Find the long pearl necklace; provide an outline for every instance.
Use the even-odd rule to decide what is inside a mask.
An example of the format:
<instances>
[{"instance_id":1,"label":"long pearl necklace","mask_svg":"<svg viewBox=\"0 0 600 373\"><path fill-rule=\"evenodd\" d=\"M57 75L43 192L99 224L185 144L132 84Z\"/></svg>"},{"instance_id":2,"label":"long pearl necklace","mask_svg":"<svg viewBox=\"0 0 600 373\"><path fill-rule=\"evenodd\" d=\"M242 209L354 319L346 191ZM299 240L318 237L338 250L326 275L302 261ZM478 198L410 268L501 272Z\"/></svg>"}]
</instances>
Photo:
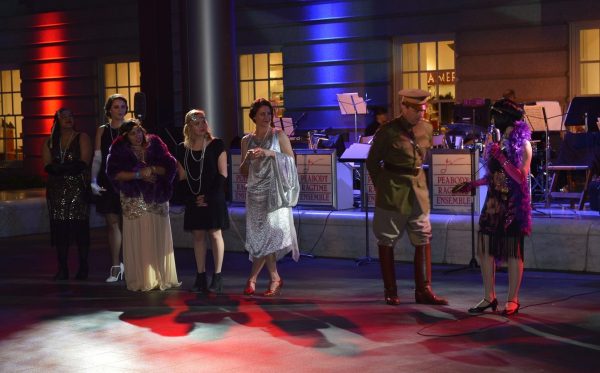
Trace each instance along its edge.
<instances>
[{"instance_id":1,"label":"long pearl necklace","mask_svg":"<svg viewBox=\"0 0 600 373\"><path fill-rule=\"evenodd\" d=\"M203 140L203 149L201 154L200 159L196 159L193 154L191 148L186 147L186 151L184 159L184 166L186 173L186 180L189 188L192 193L196 196L200 194L202 183L202 176L205 156L207 143L207 139L205 137ZM191 156L195 163L199 163L199 173L197 178L194 178L189 168L188 159ZM194 181L198 181L198 187L196 191L192 186L190 180Z\"/></svg>"}]
</instances>

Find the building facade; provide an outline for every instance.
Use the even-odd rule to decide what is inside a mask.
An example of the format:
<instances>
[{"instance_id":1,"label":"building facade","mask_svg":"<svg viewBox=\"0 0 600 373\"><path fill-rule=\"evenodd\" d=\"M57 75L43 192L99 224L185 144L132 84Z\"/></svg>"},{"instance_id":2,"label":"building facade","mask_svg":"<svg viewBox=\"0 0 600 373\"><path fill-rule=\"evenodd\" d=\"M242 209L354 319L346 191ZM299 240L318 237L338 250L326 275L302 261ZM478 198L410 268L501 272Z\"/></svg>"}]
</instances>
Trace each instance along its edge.
<instances>
[{"instance_id":1,"label":"building facade","mask_svg":"<svg viewBox=\"0 0 600 373\"><path fill-rule=\"evenodd\" d=\"M506 88L515 89L518 101L558 101L564 109L574 95L600 95L600 3L595 1L521 0L510 1L476 0L413 2L397 1L294 1L272 0L199 1L187 0L124 0L116 4L93 0L84 2L72 0L50 2L7 0L0 1L0 122L0 166L42 175L41 144L50 131L53 113L62 106L74 111L77 128L93 137L97 126L103 122L102 106L108 94L118 92L128 96L132 111L135 92L146 93L147 126L171 144L179 141L183 115L190 107L206 107L213 132L228 142L253 128L247 116L249 104L257 97L268 97L278 106L277 115L292 118L299 134L315 129L347 134L364 127L371 117L367 114L342 115L337 94L357 92L370 105L385 106L391 114L398 114L397 91L404 87L428 89L433 97L429 119L440 124L453 122L453 105L477 98L497 99ZM0 177L10 177L11 172L2 172Z\"/></svg>"}]
</instances>

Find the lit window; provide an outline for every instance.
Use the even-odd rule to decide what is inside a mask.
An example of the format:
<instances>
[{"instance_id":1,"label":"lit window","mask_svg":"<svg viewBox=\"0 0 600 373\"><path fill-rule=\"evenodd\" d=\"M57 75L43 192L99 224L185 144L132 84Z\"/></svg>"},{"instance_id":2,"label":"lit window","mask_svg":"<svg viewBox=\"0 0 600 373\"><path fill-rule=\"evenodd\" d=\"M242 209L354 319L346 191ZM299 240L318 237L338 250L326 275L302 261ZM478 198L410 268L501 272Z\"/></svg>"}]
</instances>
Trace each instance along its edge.
<instances>
[{"instance_id":1,"label":"lit window","mask_svg":"<svg viewBox=\"0 0 600 373\"><path fill-rule=\"evenodd\" d=\"M248 133L253 131L254 127L252 122L248 116L251 104L256 98L265 98L270 100L276 110L275 116L282 117L284 110L283 64L282 53L276 53L248 54L240 55L239 60L240 82L240 109L243 120L243 132Z\"/></svg>"},{"instance_id":2,"label":"lit window","mask_svg":"<svg viewBox=\"0 0 600 373\"><path fill-rule=\"evenodd\" d=\"M22 160L22 123L23 119L21 105L22 100L20 87L21 81L19 70L1 70L0 75L0 161Z\"/></svg>"},{"instance_id":3,"label":"lit window","mask_svg":"<svg viewBox=\"0 0 600 373\"><path fill-rule=\"evenodd\" d=\"M401 44L401 83L403 88L419 88L431 92L431 110L428 114L431 122L435 124L452 121L450 113L445 107L452 106L455 96L455 64L454 40L438 41Z\"/></svg>"},{"instance_id":4,"label":"lit window","mask_svg":"<svg viewBox=\"0 0 600 373\"><path fill-rule=\"evenodd\" d=\"M579 87L578 94L585 95L591 95L600 94L600 28L594 28L592 29L583 29L579 31L579 56L578 60L579 72Z\"/></svg>"},{"instance_id":5,"label":"lit window","mask_svg":"<svg viewBox=\"0 0 600 373\"><path fill-rule=\"evenodd\" d=\"M140 69L140 65L138 61L126 61L128 62L108 63L104 65L104 76L105 96L102 104L103 106L109 96L116 93L123 95L127 100L130 113L133 113L134 106L132 101L135 93L140 91L140 84L141 78Z\"/></svg>"}]
</instances>

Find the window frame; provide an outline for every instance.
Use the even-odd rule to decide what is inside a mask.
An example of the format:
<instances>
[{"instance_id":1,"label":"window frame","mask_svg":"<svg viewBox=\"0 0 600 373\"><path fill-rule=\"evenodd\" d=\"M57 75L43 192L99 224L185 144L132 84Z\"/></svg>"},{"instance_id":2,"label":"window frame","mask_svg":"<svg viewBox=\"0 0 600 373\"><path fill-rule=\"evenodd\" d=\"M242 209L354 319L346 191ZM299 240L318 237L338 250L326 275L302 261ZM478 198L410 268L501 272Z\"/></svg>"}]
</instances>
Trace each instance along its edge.
<instances>
[{"instance_id":1,"label":"window frame","mask_svg":"<svg viewBox=\"0 0 600 373\"><path fill-rule=\"evenodd\" d=\"M98 95L100 103L99 117L100 123L106 123L107 119L104 112L104 106L108 97L105 90L109 89L106 85L106 75L105 73L106 65L113 64L128 63L128 85L120 85L117 81L116 89L117 87L117 93L123 94L119 91L122 88L127 88L129 97L126 96L128 101L128 113L133 119L134 115L134 105L133 100L135 93L140 92L142 79L141 72L140 58L137 56L123 56L119 57L114 57L101 60L98 67ZM130 63L137 63L139 70L139 85L129 85L130 79ZM136 86L138 90L133 90Z\"/></svg>"},{"instance_id":2,"label":"window frame","mask_svg":"<svg viewBox=\"0 0 600 373\"><path fill-rule=\"evenodd\" d=\"M425 43L436 42L436 67L439 67L439 55L437 49L437 43L447 41L453 41L456 46L456 35L452 33L447 34L422 35L400 36L393 38L393 53L392 57L393 75L393 110L394 116L400 116L400 98L398 93L403 87L403 63L402 59L403 55L402 48L403 44L418 43ZM435 109L438 113L442 113L442 105L447 104L454 104L456 101L456 79L454 84L454 97L451 99L441 99L432 96L431 103L437 105ZM456 50L454 53L454 72L456 75ZM417 73L423 73L432 70L421 70L420 65ZM439 81L436 84L436 91L439 92ZM427 87L409 87L412 88L419 88L427 90ZM440 118L438 125L443 124ZM433 71L446 71L437 69Z\"/></svg>"},{"instance_id":3,"label":"window frame","mask_svg":"<svg viewBox=\"0 0 600 373\"><path fill-rule=\"evenodd\" d=\"M242 91L241 86L243 82L253 82L254 98L249 100L251 102L258 98L256 90L256 82L266 82L268 91L268 99L273 103L272 99L271 82L280 80L283 87L281 94L282 100L282 104L274 105L275 112L274 117L282 115L285 110L285 94L284 71L285 67L283 50L279 49L261 50L247 50L239 51L237 55L237 65L238 69L237 84L237 89L239 90L238 103L238 112L240 120L238 127L244 135L252 131L252 124L248 114L250 107L242 105ZM252 73L253 79L241 79L241 64L240 59L244 56L253 55L253 69ZM256 55L267 54L267 67L268 69L266 78L256 78ZM271 66L281 66L281 77L275 78L271 78L270 74L271 70ZM281 54L281 64L270 64L271 54Z\"/></svg>"},{"instance_id":4,"label":"window frame","mask_svg":"<svg viewBox=\"0 0 600 373\"><path fill-rule=\"evenodd\" d=\"M580 55L581 51L580 46L580 31L587 29L600 29L600 20L593 21L588 21L571 23L569 28L570 40L569 55L570 53L569 64L570 79L569 84L569 100L576 96L590 96L599 95L600 91L597 93L583 94L581 84L581 64ZM600 63L600 59L592 61Z\"/></svg>"},{"instance_id":5,"label":"window frame","mask_svg":"<svg viewBox=\"0 0 600 373\"><path fill-rule=\"evenodd\" d=\"M17 66L10 65L0 66L0 74L4 72L9 72L10 78L10 90L5 92L2 87L2 77L0 76L0 124L2 119L13 118L12 122L14 130L12 137L7 137L7 133L8 128L5 128L0 125L0 138L2 145L0 164L4 165L14 162L22 162L24 157L23 148L23 119L24 119L22 103L23 103L21 69ZM10 95L11 108L12 114L4 114L4 101L3 97L4 93ZM8 159L7 145L12 141L14 146L14 158ZM15 102L14 97L17 93L20 100L20 112L15 114ZM13 79L15 70L19 76L19 81L17 85L18 90L14 90L14 84ZM20 124L16 119L20 117ZM6 124L12 123L9 119Z\"/></svg>"}]
</instances>

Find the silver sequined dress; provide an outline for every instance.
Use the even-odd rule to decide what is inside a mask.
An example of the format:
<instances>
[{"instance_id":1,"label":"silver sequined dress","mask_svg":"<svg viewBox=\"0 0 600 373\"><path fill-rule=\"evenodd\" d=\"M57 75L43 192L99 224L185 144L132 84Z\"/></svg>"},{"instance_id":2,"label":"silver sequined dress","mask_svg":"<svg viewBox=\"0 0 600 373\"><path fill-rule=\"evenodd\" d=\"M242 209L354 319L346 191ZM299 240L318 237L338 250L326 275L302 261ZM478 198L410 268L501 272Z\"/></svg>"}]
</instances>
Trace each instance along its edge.
<instances>
[{"instance_id":1,"label":"silver sequined dress","mask_svg":"<svg viewBox=\"0 0 600 373\"><path fill-rule=\"evenodd\" d=\"M297 261L299 256L299 251L291 207L273 208L278 204L277 197L281 195L286 200L285 204L293 206L297 201L299 190L297 172L293 157L281 152L277 131L273 131L260 145L253 136L249 134L248 149L259 147L272 150L276 153L276 157L267 157L250 161L246 197L246 249L250 255L250 260L275 253L278 260L291 251L293 259ZM281 196L278 201L281 203Z\"/></svg>"}]
</instances>

